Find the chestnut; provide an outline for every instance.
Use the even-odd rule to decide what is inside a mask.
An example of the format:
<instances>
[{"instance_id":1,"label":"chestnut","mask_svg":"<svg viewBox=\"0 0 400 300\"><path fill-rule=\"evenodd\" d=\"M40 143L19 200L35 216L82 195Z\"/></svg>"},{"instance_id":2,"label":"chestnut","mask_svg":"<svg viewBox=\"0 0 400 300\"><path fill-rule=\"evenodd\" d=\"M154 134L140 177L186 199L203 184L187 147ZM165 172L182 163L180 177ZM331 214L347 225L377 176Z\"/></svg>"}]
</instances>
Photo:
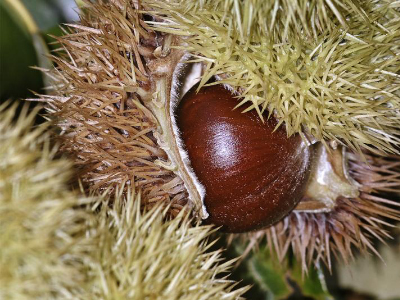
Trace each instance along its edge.
<instances>
[{"instance_id":1,"label":"chestnut","mask_svg":"<svg viewBox=\"0 0 400 300\"><path fill-rule=\"evenodd\" d=\"M204 186L205 192L204 205L209 215L205 222L220 226L223 231L236 233L252 231L272 225L286 216L302 198L308 180L312 150L302 139L299 134L288 137L283 125L276 129L277 121L274 117L269 117L264 112L264 123L254 110L244 113L234 108L238 102L231 92L221 85L205 86L197 92L197 85L185 94L175 110L175 116L183 146L187 152L193 171L200 183Z\"/></svg>"}]
</instances>

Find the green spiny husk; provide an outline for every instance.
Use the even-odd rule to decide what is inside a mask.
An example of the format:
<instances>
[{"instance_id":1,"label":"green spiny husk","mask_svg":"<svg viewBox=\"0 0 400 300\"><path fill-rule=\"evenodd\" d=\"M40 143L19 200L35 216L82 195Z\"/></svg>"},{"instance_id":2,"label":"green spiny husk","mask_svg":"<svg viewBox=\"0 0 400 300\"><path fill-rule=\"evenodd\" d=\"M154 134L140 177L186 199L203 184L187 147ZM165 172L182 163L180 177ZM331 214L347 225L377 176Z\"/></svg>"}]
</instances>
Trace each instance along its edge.
<instances>
[{"instance_id":1,"label":"green spiny husk","mask_svg":"<svg viewBox=\"0 0 400 300\"><path fill-rule=\"evenodd\" d=\"M261 115L262 111L275 112L280 121L285 124L288 135L298 132L307 131L320 141L335 140L360 153L362 148L378 152L398 153L400 118L400 11L388 1L364 1L360 7L355 1L343 1L341 7L350 14L344 28L340 25L345 18L328 20L325 15L335 14L326 7L327 1L322 4L312 1L309 6L303 1L265 1L202 1L195 5L192 1L178 0L174 1L144 1L149 8L149 12L164 21L150 22L157 30L180 36L183 40L181 48L193 54L194 60L203 62L208 66L202 80L203 85L214 75L222 77L219 83L225 83L238 90L243 98L239 104L247 106L245 110L254 109ZM281 18L269 8L279 2L286 3L281 8L294 8L287 18ZM311 37L307 34L310 24L323 21L325 26ZM252 4L254 16L248 15ZM243 34L245 23L248 30ZM236 4L241 13L236 13ZM295 14L304 16L296 19ZM308 21L303 18L310 14ZM222 10L226 6L232 10ZM315 10L325 12L315 14Z\"/></svg>"},{"instance_id":2,"label":"green spiny husk","mask_svg":"<svg viewBox=\"0 0 400 300\"><path fill-rule=\"evenodd\" d=\"M112 201L105 197L98 196L86 197L70 190L67 184L72 174L71 163L64 159L54 159L57 148L50 146L49 135L46 131L47 123L36 128L32 128L36 110L28 115L26 107L21 113L16 124L12 121L16 112L16 105L8 109L7 104L0 106L0 285L0 299L133 299L238 299L248 288L232 290L235 284L221 274L228 272L233 261L222 262L220 249L211 253L208 238L212 232L210 227L193 225L184 210L173 219L167 217L167 208L157 205L143 213L140 191L136 193L131 188L125 195L121 192L124 188L118 188Z\"/></svg>"},{"instance_id":3,"label":"green spiny husk","mask_svg":"<svg viewBox=\"0 0 400 300\"><path fill-rule=\"evenodd\" d=\"M202 1L172 1L173 5L177 3L184 4L183 8L186 15L190 15L200 10L211 8L213 12L223 12L227 22L231 26L231 30L237 32L241 43L245 44L257 40L264 36L277 36L282 39L287 38L294 30L302 34L308 38L314 38L326 31L331 31L339 26L348 29L350 23L356 20L362 23L366 26L378 28L373 22L373 15L371 15L371 7L378 1L338 0L271 0L267 1L259 0L246 1L230 0L204 0Z\"/></svg>"}]
</instances>

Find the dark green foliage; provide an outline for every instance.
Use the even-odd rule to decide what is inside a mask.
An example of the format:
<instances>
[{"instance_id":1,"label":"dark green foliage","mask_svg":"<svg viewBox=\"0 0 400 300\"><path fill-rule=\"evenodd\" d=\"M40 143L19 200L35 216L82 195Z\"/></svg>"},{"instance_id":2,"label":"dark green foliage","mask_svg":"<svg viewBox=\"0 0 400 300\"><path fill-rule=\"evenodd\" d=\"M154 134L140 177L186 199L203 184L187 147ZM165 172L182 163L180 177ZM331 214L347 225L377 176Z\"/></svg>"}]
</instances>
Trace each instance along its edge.
<instances>
[{"instance_id":1,"label":"dark green foliage","mask_svg":"<svg viewBox=\"0 0 400 300\"><path fill-rule=\"evenodd\" d=\"M38 64L36 53L31 36L25 32L22 28L11 16L2 1L0 4L0 102L10 98L24 98L32 96L30 90L41 91L43 84L42 75L40 71L29 68Z\"/></svg>"}]
</instances>

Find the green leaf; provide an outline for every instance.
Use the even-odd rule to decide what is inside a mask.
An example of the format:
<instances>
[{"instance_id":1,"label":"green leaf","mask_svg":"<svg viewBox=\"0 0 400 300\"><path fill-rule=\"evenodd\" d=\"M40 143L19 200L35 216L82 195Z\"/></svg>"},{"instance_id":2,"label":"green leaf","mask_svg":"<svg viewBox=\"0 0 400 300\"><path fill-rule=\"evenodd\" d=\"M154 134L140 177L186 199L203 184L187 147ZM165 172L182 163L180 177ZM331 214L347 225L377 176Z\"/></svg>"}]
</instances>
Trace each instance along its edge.
<instances>
[{"instance_id":1,"label":"green leaf","mask_svg":"<svg viewBox=\"0 0 400 300\"><path fill-rule=\"evenodd\" d=\"M329 292L326 287L325 279L323 271L321 268L317 269L313 268L314 267L309 268L308 273L303 275L301 264L295 261L291 269L291 278L298 286L304 296L308 296L314 299L318 300L322 300L333 299L332 295Z\"/></svg>"},{"instance_id":2,"label":"green leaf","mask_svg":"<svg viewBox=\"0 0 400 300\"><path fill-rule=\"evenodd\" d=\"M38 65L38 62L32 37L22 28L21 24L17 23L11 16L5 7L4 2L0 2L0 71L1 75L0 86L0 100L3 101L9 98L23 98L31 96L29 90L34 90L39 91L43 85L42 76L39 71L31 69L30 66Z\"/></svg>"},{"instance_id":3,"label":"green leaf","mask_svg":"<svg viewBox=\"0 0 400 300\"><path fill-rule=\"evenodd\" d=\"M285 273L285 269L276 261L272 259L267 248L264 248L258 252L251 258L247 262L249 273L253 278L260 288L269 294L271 299L284 299L288 297L292 292L292 290L286 279Z\"/></svg>"},{"instance_id":4,"label":"green leaf","mask_svg":"<svg viewBox=\"0 0 400 300\"><path fill-rule=\"evenodd\" d=\"M49 0L34 0L36 1L28 0L20 0L26 7L32 16L38 26L42 32L46 32L51 28L59 24L67 21L63 11L60 6L61 1ZM66 5L72 5L68 2L74 2L70 0L67 1L65 0L63 1L66 2Z\"/></svg>"},{"instance_id":5,"label":"green leaf","mask_svg":"<svg viewBox=\"0 0 400 300\"><path fill-rule=\"evenodd\" d=\"M286 277L287 270L286 262L282 265L277 259L276 257L270 255L269 249L262 245L261 244L259 249L249 253L235 270L233 275L236 280L242 280L241 285L252 285L251 289L244 295L246 299L258 299L273 300L286 299L293 291ZM243 244L238 241L234 242L232 247L228 248L228 257L234 257L243 253L244 249Z\"/></svg>"},{"instance_id":6,"label":"green leaf","mask_svg":"<svg viewBox=\"0 0 400 300\"><path fill-rule=\"evenodd\" d=\"M317 300L328 300L333 299L326 286L324 274L321 269L310 268L306 274L302 274L302 266L296 259L289 254L284 258L282 262L278 261L277 257L271 254L265 241L258 243L258 249L250 251L235 271L233 275L236 280L242 280L241 285L247 285L251 284L252 288L245 295L246 299L256 299L275 300L286 299L290 297L294 299L302 299L306 297ZM243 253L246 245L237 240L232 243L232 247L228 248L228 258L232 258Z\"/></svg>"},{"instance_id":7,"label":"green leaf","mask_svg":"<svg viewBox=\"0 0 400 300\"><path fill-rule=\"evenodd\" d=\"M2 79L0 85L0 100L4 100L10 98L25 98L32 97L30 90L38 92L43 92L43 86L48 84L47 79L40 71L32 69L32 67L51 68L52 64L48 57L49 51L46 43L42 37L39 28L27 7L19 0L4 0L0 2L0 32L0 55Z\"/></svg>"}]
</instances>

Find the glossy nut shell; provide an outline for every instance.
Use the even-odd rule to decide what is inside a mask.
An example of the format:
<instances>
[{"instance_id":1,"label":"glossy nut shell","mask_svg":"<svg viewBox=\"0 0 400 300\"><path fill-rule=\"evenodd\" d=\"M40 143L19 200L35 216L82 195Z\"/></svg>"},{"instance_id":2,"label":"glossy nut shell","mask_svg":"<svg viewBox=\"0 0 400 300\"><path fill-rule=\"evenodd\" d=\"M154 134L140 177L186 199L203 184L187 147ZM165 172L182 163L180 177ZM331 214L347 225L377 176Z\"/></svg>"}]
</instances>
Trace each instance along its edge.
<instances>
[{"instance_id":1,"label":"glossy nut shell","mask_svg":"<svg viewBox=\"0 0 400 300\"><path fill-rule=\"evenodd\" d=\"M269 226L282 219L292 210L302 197L309 175L309 169L311 154L311 149L304 143L299 135L288 138L283 125L274 131L277 121L272 117L264 124L254 110L243 114L240 109L233 109L238 102L229 91L219 84L215 86L203 87L197 94L195 86L183 97L176 110L176 119L185 148L188 153L191 165L199 181L205 188L205 206L210 216L205 222L221 226L224 232L246 232ZM267 120L267 114L263 116Z\"/></svg>"}]
</instances>

